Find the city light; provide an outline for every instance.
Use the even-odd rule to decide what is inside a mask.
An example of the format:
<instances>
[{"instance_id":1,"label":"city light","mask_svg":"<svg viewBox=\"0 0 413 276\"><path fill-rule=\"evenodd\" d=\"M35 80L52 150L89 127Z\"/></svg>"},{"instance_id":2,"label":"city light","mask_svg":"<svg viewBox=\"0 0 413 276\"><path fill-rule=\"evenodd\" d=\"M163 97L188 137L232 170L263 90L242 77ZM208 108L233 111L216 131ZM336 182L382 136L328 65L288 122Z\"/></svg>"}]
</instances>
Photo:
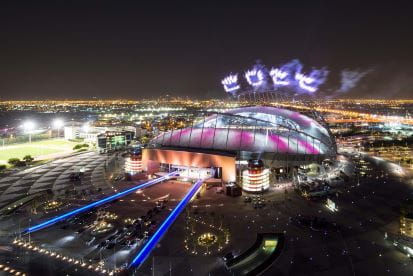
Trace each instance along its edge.
<instances>
[{"instance_id":1,"label":"city light","mask_svg":"<svg viewBox=\"0 0 413 276\"><path fill-rule=\"evenodd\" d=\"M53 120L53 126L56 130L57 129L61 128L64 124L63 120L58 118L58 119Z\"/></svg>"},{"instance_id":2,"label":"city light","mask_svg":"<svg viewBox=\"0 0 413 276\"><path fill-rule=\"evenodd\" d=\"M90 124L89 123L85 123L82 127L83 131L87 133L88 131L89 133L90 128Z\"/></svg>"},{"instance_id":3,"label":"city light","mask_svg":"<svg viewBox=\"0 0 413 276\"><path fill-rule=\"evenodd\" d=\"M56 130L57 128L57 137L60 137L60 129L64 124L63 120L58 118L53 121L53 126Z\"/></svg>"},{"instance_id":4,"label":"city light","mask_svg":"<svg viewBox=\"0 0 413 276\"><path fill-rule=\"evenodd\" d=\"M23 128L26 133L29 133L35 129L36 125L33 121L26 121L25 123L24 121Z\"/></svg>"},{"instance_id":5,"label":"city light","mask_svg":"<svg viewBox=\"0 0 413 276\"><path fill-rule=\"evenodd\" d=\"M36 126L34 122L32 121L26 121L23 125L23 126L25 133L29 134L29 143L31 143L32 139L31 134L32 136L32 131L34 130Z\"/></svg>"},{"instance_id":6,"label":"city light","mask_svg":"<svg viewBox=\"0 0 413 276\"><path fill-rule=\"evenodd\" d=\"M100 262L94 265L90 264L88 266L84 259L79 260L53 251L46 250L36 245L31 242L27 242L23 240L16 239L12 242L15 246L19 246L27 250L31 250L40 254L57 259L58 260L72 264L80 268L87 269L95 271L99 271L103 274L113 275L115 272L119 272L120 270L118 267L113 270L109 270L104 269L104 263ZM26 275L19 272L14 275ZM0 269L4 268L0 263Z\"/></svg>"}]
</instances>

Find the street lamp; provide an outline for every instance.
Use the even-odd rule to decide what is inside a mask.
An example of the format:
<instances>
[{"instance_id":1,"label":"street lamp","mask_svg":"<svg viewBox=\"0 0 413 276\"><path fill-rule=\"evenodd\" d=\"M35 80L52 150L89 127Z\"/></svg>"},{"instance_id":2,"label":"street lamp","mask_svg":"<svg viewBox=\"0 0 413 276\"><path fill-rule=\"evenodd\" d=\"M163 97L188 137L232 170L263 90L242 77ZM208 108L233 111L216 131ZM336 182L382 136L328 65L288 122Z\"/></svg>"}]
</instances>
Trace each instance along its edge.
<instances>
[{"instance_id":1,"label":"street lamp","mask_svg":"<svg viewBox=\"0 0 413 276\"><path fill-rule=\"evenodd\" d=\"M85 123L82 127L82 128L84 132L88 133L90 129L90 127L89 123Z\"/></svg>"},{"instance_id":2,"label":"street lamp","mask_svg":"<svg viewBox=\"0 0 413 276\"><path fill-rule=\"evenodd\" d=\"M31 143L31 135L32 131L35 127L35 123L32 121L26 121L23 125L24 131L29 134L29 143Z\"/></svg>"},{"instance_id":3,"label":"street lamp","mask_svg":"<svg viewBox=\"0 0 413 276\"><path fill-rule=\"evenodd\" d=\"M53 122L53 126L56 130L57 128L57 137L61 136L58 134L60 134L59 132L60 128L64 125L64 123L62 119L57 118L57 120L56 118Z\"/></svg>"}]
</instances>

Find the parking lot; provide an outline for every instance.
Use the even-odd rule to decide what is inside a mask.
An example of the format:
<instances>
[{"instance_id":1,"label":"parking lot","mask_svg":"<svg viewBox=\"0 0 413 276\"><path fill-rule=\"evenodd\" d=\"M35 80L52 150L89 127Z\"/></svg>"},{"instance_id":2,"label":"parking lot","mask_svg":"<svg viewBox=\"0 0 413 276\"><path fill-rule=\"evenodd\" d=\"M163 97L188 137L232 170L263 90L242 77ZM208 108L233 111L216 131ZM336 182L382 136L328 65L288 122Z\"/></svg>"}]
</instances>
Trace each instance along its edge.
<instances>
[{"instance_id":1,"label":"parking lot","mask_svg":"<svg viewBox=\"0 0 413 276\"><path fill-rule=\"evenodd\" d=\"M185 193L190 186L189 183L173 181L169 181L164 183L160 183L141 191L136 192L101 207L68 219L50 227L31 234L30 239L34 245L39 245L45 251L49 251L59 255L78 260L78 263L68 267L59 265L59 260L52 260L53 267L62 273L66 273L79 268L79 274L84 267L80 265L86 262L86 266L104 263L103 268L107 270L112 270L126 265L145 241L150 237ZM33 257L36 262L27 262L31 270L41 273L47 273L47 268L42 268L42 263L50 260L48 256L38 253ZM45 219L40 217L31 223L37 223ZM54 216L50 212L47 217ZM44 260L37 264L37 260ZM62 213L63 209L57 212Z\"/></svg>"}]
</instances>

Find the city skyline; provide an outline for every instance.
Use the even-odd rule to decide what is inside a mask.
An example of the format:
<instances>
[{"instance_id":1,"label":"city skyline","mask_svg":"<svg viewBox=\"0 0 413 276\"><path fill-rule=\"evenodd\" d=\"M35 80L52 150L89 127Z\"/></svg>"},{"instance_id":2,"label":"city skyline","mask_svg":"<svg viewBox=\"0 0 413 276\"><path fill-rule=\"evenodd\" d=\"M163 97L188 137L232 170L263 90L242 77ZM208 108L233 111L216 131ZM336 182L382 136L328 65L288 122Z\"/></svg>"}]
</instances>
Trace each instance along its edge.
<instances>
[{"instance_id":1,"label":"city skyline","mask_svg":"<svg viewBox=\"0 0 413 276\"><path fill-rule=\"evenodd\" d=\"M412 75L410 51L413 42L410 33L409 3L402 1L390 3L347 2L341 5L320 1L309 3L303 1L287 2L223 3L211 2L207 4L167 3L102 2L84 1L77 3L45 1L39 3L3 1L1 5L0 22L4 27L0 57L2 70L0 76L0 100L42 99L103 99L124 98L128 99L157 98L168 94L174 97L213 98L225 98L225 92L221 86L221 80L231 72L243 73L259 61L269 69L273 66L280 66L294 59L299 59L307 72L313 68L327 68L329 78L320 87L323 97L354 98L411 98ZM343 75L357 80L356 85L343 87Z\"/></svg>"}]
</instances>

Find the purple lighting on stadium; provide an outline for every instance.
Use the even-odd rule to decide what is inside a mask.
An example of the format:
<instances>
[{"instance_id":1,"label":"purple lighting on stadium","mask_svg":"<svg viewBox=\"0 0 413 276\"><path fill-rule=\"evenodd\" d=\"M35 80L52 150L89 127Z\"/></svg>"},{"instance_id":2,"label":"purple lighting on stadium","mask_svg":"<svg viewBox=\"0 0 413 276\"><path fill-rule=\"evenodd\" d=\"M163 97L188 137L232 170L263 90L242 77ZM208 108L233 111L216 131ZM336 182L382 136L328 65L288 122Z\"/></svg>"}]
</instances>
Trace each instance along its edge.
<instances>
[{"instance_id":1,"label":"purple lighting on stadium","mask_svg":"<svg viewBox=\"0 0 413 276\"><path fill-rule=\"evenodd\" d=\"M263 84L264 80L264 74L262 70L253 68L255 69L249 70L245 73L245 77L247 81L251 86L256 87L257 87Z\"/></svg>"},{"instance_id":2,"label":"purple lighting on stadium","mask_svg":"<svg viewBox=\"0 0 413 276\"><path fill-rule=\"evenodd\" d=\"M280 85L285 86L290 84L290 83L287 78L289 74L288 72L284 71L281 70L277 68L272 68L274 69L271 69L270 73L269 73L272 78L274 85Z\"/></svg>"},{"instance_id":3,"label":"purple lighting on stadium","mask_svg":"<svg viewBox=\"0 0 413 276\"><path fill-rule=\"evenodd\" d=\"M229 93L233 93L239 89L240 89L240 85L238 83L238 75L236 74L230 74L230 75L223 79L221 82L224 87L225 91Z\"/></svg>"}]
</instances>

